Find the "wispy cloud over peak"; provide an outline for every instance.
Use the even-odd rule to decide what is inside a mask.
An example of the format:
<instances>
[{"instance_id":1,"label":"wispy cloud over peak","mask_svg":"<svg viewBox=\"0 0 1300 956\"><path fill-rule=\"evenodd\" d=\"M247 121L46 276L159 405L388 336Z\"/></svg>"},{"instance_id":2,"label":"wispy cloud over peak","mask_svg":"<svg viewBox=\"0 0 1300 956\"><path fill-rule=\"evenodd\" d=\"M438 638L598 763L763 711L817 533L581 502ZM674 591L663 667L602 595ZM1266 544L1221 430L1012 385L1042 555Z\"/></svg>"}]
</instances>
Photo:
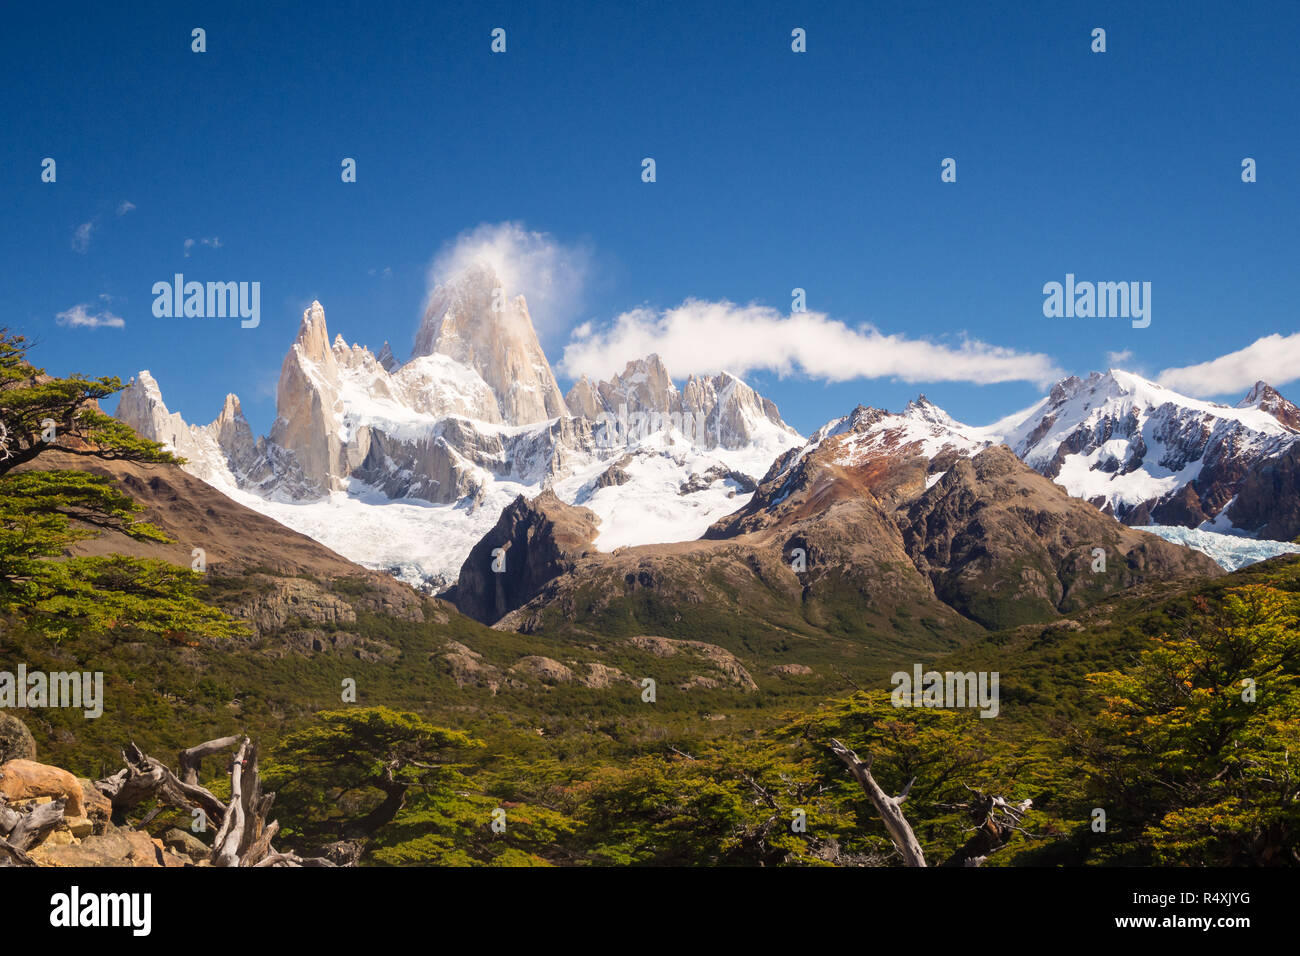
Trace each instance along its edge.
<instances>
[{"instance_id":1,"label":"wispy cloud over peak","mask_svg":"<svg viewBox=\"0 0 1300 956\"><path fill-rule=\"evenodd\" d=\"M1260 338L1243 348L1204 362L1188 366L1167 368L1157 376L1157 383L1184 393L1204 397L1227 395L1248 389L1261 379L1277 388L1300 379L1300 333L1285 335L1277 333Z\"/></svg>"},{"instance_id":2,"label":"wispy cloud over peak","mask_svg":"<svg viewBox=\"0 0 1300 956\"><path fill-rule=\"evenodd\" d=\"M892 377L907 382L966 382L986 384L1024 380L1043 387L1063 374L1047 355L1023 352L964 338L952 344L885 333L870 325L851 327L820 312L781 313L769 306L689 299L666 312L642 308L622 314L604 329L593 329L589 322L575 329L559 365L566 375L602 378L622 368L626 361L657 352L674 375L711 374L725 369L739 375L762 369L782 376L799 373L829 382Z\"/></svg>"},{"instance_id":3,"label":"wispy cloud over peak","mask_svg":"<svg viewBox=\"0 0 1300 956\"><path fill-rule=\"evenodd\" d=\"M478 226L461 234L442 248L431 263L428 276L430 294L436 285L447 281L475 263L485 263L495 270L509 296L524 294L535 329L541 336L561 330L579 313L591 260L590 249L584 244L564 243L549 234L528 229L521 223L512 221Z\"/></svg>"}]
</instances>

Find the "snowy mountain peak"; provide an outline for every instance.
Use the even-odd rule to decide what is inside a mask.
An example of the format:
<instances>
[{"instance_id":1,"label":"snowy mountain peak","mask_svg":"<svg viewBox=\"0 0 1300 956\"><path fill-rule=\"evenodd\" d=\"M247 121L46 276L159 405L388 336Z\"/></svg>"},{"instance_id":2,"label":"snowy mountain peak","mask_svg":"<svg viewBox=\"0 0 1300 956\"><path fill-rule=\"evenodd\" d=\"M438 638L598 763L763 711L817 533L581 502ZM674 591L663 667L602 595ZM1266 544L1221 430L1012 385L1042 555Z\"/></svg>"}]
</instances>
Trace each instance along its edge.
<instances>
[{"instance_id":1,"label":"snowy mountain peak","mask_svg":"<svg viewBox=\"0 0 1300 956\"><path fill-rule=\"evenodd\" d=\"M570 390L565 396L565 403L571 414L583 418L594 420L598 419L604 410L603 400L599 395L595 385L584 373L574 384Z\"/></svg>"},{"instance_id":2,"label":"snowy mountain peak","mask_svg":"<svg viewBox=\"0 0 1300 956\"><path fill-rule=\"evenodd\" d=\"M235 471L252 467L258 454L251 431L243 416L237 396L228 393L219 416L208 426L188 425L179 413L170 412L163 400L159 385L147 370L141 370L121 394L115 415L146 437L162 443L165 447L186 460L186 470L210 483L235 482Z\"/></svg>"},{"instance_id":3,"label":"snowy mountain peak","mask_svg":"<svg viewBox=\"0 0 1300 956\"><path fill-rule=\"evenodd\" d=\"M1104 372L1093 371L1085 378L1070 376L1056 383L1049 392L1048 401L1049 406L1062 405L1082 397L1094 404L1112 399L1130 397L1146 400L1156 399L1157 403L1164 400L1159 395L1167 391L1163 387L1140 376L1118 369L1111 369Z\"/></svg>"},{"instance_id":4,"label":"snowy mountain peak","mask_svg":"<svg viewBox=\"0 0 1300 956\"><path fill-rule=\"evenodd\" d=\"M217 419L218 422L232 422L238 420L243 420L242 409L238 397L233 393L228 393L225 398L222 410Z\"/></svg>"},{"instance_id":5,"label":"snowy mountain peak","mask_svg":"<svg viewBox=\"0 0 1300 956\"><path fill-rule=\"evenodd\" d=\"M400 366L394 354L388 341L385 341L381 349L376 358L379 364L387 371L392 373Z\"/></svg>"},{"instance_id":6,"label":"snowy mountain peak","mask_svg":"<svg viewBox=\"0 0 1300 956\"><path fill-rule=\"evenodd\" d=\"M917 455L932 459L949 452L968 457L996 442L983 434L982 430L961 424L922 395L907 404L902 413L894 413L881 409L859 406L838 427L832 422L824 437L829 439L843 434L837 459L840 463L858 465L880 456Z\"/></svg>"},{"instance_id":7,"label":"snowy mountain peak","mask_svg":"<svg viewBox=\"0 0 1300 956\"><path fill-rule=\"evenodd\" d=\"M571 392L585 415L594 406L596 414L586 416L596 418L603 412L617 416L622 408L631 413L644 412L655 412L666 415L682 411L678 390L658 354L652 354L644 358L629 361L622 373L614 376L611 380L594 384L584 377L577 382Z\"/></svg>"},{"instance_id":8,"label":"snowy mountain peak","mask_svg":"<svg viewBox=\"0 0 1300 956\"><path fill-rule=\"evenodd\" d=\"M314 301L305 311L291 352L300 355L303 360L320 365L327 374L334 369L334 361L323 307L319 301Z\"/></svg>"},{"instance_id":9,"label":"snowy mountain peak","mask_svg":"<svg viewBox=\"0 0 1300 956\"><path fill-rule=\"evenodd\" d=\"M1092 372L1086 380L1073 376L1055 384L1046 399L1029 410L1019 422L1009 418L985 430L992 437L1001 437L1025 462L1077 495L1129 522L1195 525L1214 521L1230 507L1237 487L1251 464L1279 454L1296 439L1296 429L1271 410L1243 403L1236 408L1184 396L1135 374L1116 369L1104 373Z\"/></svg>"},{"instance_id":10,"label":"snowy mountain peak","mask_svg":"<svg viewBox=\"0 0 1300 956\"><path fill-rule=\"evenodd\" d=\"M920 394L917 399L908 402L903 411L902 417L932 424L943 428L956 429L965 427L960 424L941 408L928 400L924 394Z\"/></svg>"},{"instance_id":11,"label":"snowy mountain peak","mask_svg":"<svg viewBox=\"0 0 1300 956\"><path fill-rule=\"evenodd\" d=\"M1257 409L1269 414L1290 430L1300 432L1300 408L1285 398L1274 388L1262 380L1257 381L1242 401L1237 404L1237 408L1250 408Z\"/></svg>"},{"instance_id":12,"label":"snowy mountain peak","mask_svg":"<svg viewBox=\"0 0 1300 956\"><path fill-rule=\"evenodd\" d=\"M628 362L623 372L606 381L594 383L584 376L577 380L565 399L574 416L594 420L640 416L639 420L649 423L652 431L667 427L674 418L693 444L700 448L749 449L769 461L746 466L761 472L775 456L802 442L799 435L781 420L778 408L733 374L724 371L712 377L689 375L683 388L678 390L660 356L653 354Z\"/></svg>"},{"instance_id":13,"label":"snowy mountain peak","mask_svg":"<svg viewBox=\"0 0 1300 956\"><path fill-rule=\"evenodd\" d=\"M297 338L298 343L304 343L310 340L321 340L328 342L324 308L318 300L313 300L311 304L304 310Z\"/></svg>"},{"instance_id":14,"label":"snowy mountain peak","mask_svg":"<svg viewBox=\"0 0 1300 956\"><path fill-rule=\"evenodd\" d=\"M138 394L162 405L161 389L149 370L140 370L127 387L135 386Z\"/></svg>"},{"instance_id":15,"label":"snowy mountain peak","mask_svg":"<svg viewBox=\"0 0 1300 956\"><path fill-rule=\"evenodd\" d=\"M1244 398L1235 406L1240 408L1249 407L1256 407L1262 402L1273 396L1281 397L1270 385L1262 380L1257 380Z\"/></svg>"},{"instance_id":16,"label":"snowy mountain peak","mask_svg":"<svg viewBox=\"0 0 1300 956\"><path fill-rule=\"evenodd\" d=\"M956 420L922 395L907 404L902 413L859 404L848 415L830 421L817 430L802 447L775 463L764 482L784 472L792 473L808 456L816 452L821 460L843 467L855 468L865 466L878 459L920 457L932 460L952 456L972 456L997 443L998 439L986 429L971 427Z\"/></svg>"},{"instance_id":17,"label":"snowy mountain peak","mask_svg":"<svg viewBox=\"0 0 1300 956\"><path fill-rule=\"evenodd\" d=\"M569 414L562 393L539 342L523 295L512 296L494 266L479 260L434 289L416 335L412 358L441 353L477 372L496 394L502 419L513 426L539 422Z\"/></svg>"}]
</instances>

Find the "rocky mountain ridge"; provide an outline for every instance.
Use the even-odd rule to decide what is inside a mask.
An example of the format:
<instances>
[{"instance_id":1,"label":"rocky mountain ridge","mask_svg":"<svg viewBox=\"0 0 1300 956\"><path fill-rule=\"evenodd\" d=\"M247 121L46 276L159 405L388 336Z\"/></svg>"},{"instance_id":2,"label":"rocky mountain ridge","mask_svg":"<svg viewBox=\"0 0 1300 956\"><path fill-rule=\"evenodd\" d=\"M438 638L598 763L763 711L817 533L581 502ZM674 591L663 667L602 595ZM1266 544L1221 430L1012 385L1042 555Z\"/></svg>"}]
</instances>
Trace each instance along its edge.
<instances>
[{"instance_id":1,"label":"rocky mountain ridge","mask_svg":"<svg viewBox=\"0 0 1300 956\"><path fill-rule=\"evenodd\" d=\"M751 505L749 495L771 469L785 470L830 438L853 433L838 445L848 465L902 456L945 461L1007 443L1024 462L1077 497L1132 526L1166 525L1290 540L1300 534L1300 410L1262 381L1235 407L1187 398L1130 373L1117 370L1061 380L1032 408L986 427L967 426L921 396L898 414L863 407L822 427L808 443L782 421L776 406L730 373L687 378L680 389L657 354L634 360L606 382L580 377L563 396L532 325L525 297L509 294L495 268L479 262L434 289L417 331L412 357L400 364L387 342L378 355L337 335L331 342L322 305L312 302L283 361L277 392L277 417L267 437L255 439L232 394L213 423L196 427L168 410L154 377L142 371L121 396L117 417L188 458L187 469L241 502L363 563L434 591L454 584L465 557L513 501L551 491L565 504L589 508L596 517L596 550L698 539L712 524Z\"/></svg>"},{"instance_id":2,"label":"rocky mountain ridge","mask_svg":"<svg viewBox=\"0 0 1300 956\"><path fill-rule=\"evenodd\" d=\"M521 501L513 507L519 518L487 535L461 568L461 581L473 583L457 601L463 611L498 628L545 636L634 628L669 619L686 622L703 612L749 623L742 630L799 630L812 625L832 635L887 644L903 635L919 646L986 629L1050 620L1136 587L1219 575L1224 572L1206 556L1120 524L1025 465L1006 446L951 431L951 420L927 402L917 401L901 415L861 408L821 430L802 448L788 452L775 463L746 505L712 525L699 541L620 548L609 554L589 547L581 532L563 546L549 538L552 528L577 528L580 516ZM489 554L508 545L522 526L538 533L518 557L530 565L512 570L513 579L531 582L495 604L474 599L494 586Z\"/></svg>"},{"instance_id":3,"label":"rocky mountain ridge","mask_svg":"<svg viewBox=\"0 0 1300 956\"><path fill-rule=\"evenodd\" d=\"M600 546L692 538L736 505L777 454L801 441L772 405L732 375L689 379L680 393L656 355L634 364L609 382L580 381L570 393L580 408L572 414L537 340L523 296L509 296L493 268L479 262L434 290L417 333L412 358L399 364L386 342L379 356L338 336L331 343L323 307L316 301L308 308L282 366L277 392L277 417L267 438L254 439L233 395L212 425L194 427L167 409L154 377L142 371L122 395L116 415L145 436L163 442L189 460L186 468L244 504L312 536L359 562L433 589L453 584L464 556L515 497L551 490L566 502L592 507L601 525Z\"/></svg>"},{"instance_id":4,"label":"rocky mountain ridge","mask_svg":"<svg viewBox=\"0 0 1300 956\"><path fill-rule=\"evenodd\" d=\"M1300 444L1300 410L1262 381L1235 407L1189 398L1131 373L1113 370L1058 382L1046 398L1018 418L989 427L985 432L1005 442L1027 463L1068 490L1131 525L1166 524L1220 531L1233 530L1287 541L1300 534L1300 520L1270 521L1264 511L1294 514L1299 487L1292 472L1283 470L1290 481L1276 482L1268 506L1262 506L1259 475L1274 472ZM1247 500L1238 504L1238 494L1248 488Z\"/></svg>"}]
</instances>

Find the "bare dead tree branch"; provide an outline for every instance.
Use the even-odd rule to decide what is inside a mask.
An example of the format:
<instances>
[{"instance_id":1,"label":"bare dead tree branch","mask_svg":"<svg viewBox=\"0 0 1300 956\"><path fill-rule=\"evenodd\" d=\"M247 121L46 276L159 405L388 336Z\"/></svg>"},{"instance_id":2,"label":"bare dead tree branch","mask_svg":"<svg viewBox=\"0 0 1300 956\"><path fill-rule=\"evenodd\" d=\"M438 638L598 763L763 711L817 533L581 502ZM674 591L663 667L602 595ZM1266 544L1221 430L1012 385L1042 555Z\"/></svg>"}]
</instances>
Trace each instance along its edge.
<instances>
[{"instance_id":1,"label":"bare dead tree branch","mask_svg":"<svg viewBox=\"0 0 1300 956\"><path fill-rule=\"evenodd\" d=\"M912 787L910 782L898 798L888 796L871 775L871 754L865 762L853 751L834 738L830 742L830 749L851 771L871 801L882 821L891 840L900 853L906 866L925 867L926 863L922 849L900 807Z\"/></svg>"},{"instance_id":2,"label":"bare dead tree branch","mask_svg":"<svg viewBox=\"0 0 1300 956\"><path fill-rule=\"evenodd\" d=\"M207 741L180 752L178 761L181 781L188 784L198 784L202 759L210 755L228 749L240 743L241 738L236 735Z\"/></svg>"},{"instance_id":3,"label":"bare dead tree branch","mask_svg":"<svg viewBox=\"0 0 1300 956\"><path fill-rule=\"evenodd\" d=\"M132 743L122 751L126 767L94 783L95 788L111 800L114 823L125 826L125 813L149 799L158 803L133 829L141 830L167 806L189 812L198 809L220 824L209 859L212 866L337 866L335 862L322 858L303 858L293 853L274 850L273 841L280 831L279 822L267 820L276 794L262 792L255 747L247 737L234 736L205 742L180 753L183 779ZM66 798L12 808L0 796L0 867L39 865L25 852L42 843L54 829L64 823ZM231 769L231 798L226 804L197 782L202 758L239 743ZM352 866L354 858L343 863Z\"/></svg>"},{"instance_id":4,"label":"bare dead tree branch","mask_svg":"<svg viewBox=\"0 0 1300 956\"><path fill-rule=\"evenodd\" d=\"M1016 832L1031 836L1021 825L1024 817L1032 807L1032 799L1026 799L1014 804L1003 796L985 794L964 784L973 795L969 802L958 804L936 804L941 808L964 811L974 824L971 837L944 862L943 866L979 867L993 854L1004 848Z\"/></svg>"},{"instance_id":5,"label":"bare dead tree branch","mask_svg":"<svg viewBox=\"0 0 1300 956\"><path fill-rule=\"evenodd\" d=\"M66 797L60 797L52 801L34 806L29 812L19 813L7 807L0 808L0 837L6 841L8 846L19 851L26 851L40 843L63 821L66 804Z\"/></svg>"}]
</instances>

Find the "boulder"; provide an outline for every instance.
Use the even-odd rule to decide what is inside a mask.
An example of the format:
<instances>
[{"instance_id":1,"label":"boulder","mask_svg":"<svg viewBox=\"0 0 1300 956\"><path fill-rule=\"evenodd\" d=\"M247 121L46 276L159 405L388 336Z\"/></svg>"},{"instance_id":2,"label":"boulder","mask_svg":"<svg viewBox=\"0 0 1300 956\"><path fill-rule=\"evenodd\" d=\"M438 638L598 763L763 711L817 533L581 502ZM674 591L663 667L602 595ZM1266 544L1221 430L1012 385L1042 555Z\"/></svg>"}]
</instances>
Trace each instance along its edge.
<instances>
[{"instance_id":1,"label":"boulder","mask_svg":"<svg viewBox=\"0 0 1300 956\"><path fill-rule=\"evenodd\" d=\"M98 790L90 780L85 778L78 778L83 798L84 816L90 820L94 827L94 833L103 833L110 821L112 811L112 804L108 797Z\"/></svg>"},{"instance_id":2,"label":"boulder","mask_svg":"<svg viewBox=\"0 0 1300 956\"><path fill-rule=\"evenodd\" d=\"M164 833L162 840L165 847L176 854L187 857L196 862L210 856L210 848L192 834L179 828L172 828Z\"/></svg>"},{"instance_id":3,"label":"boulder","mask_svg":"<svg viewBox=\"0 0 1300 956\"><path fill-rule=\"evenodd\" d=\"M85 800L81 785L75 776L64 770L27 759L8 760L0 769L0 795L12 802L42 797L66 797L65 815L71 817L85 817Z\"/></svg>"},{"instance_id":4,"label":"boulder","mask_svg":"<svg viewBox=\"0 0 1300 956\"><path fill-rule=\"evenodd\" d=\"M0 713L0 765L14 759L34 759L36 755L35 742L29 730L21 720L8 714Z\"/></svg>"},{"instance_id":5,"label":"boulder","mask_svg":"<svg viewBox=\"0 0 1300 956\"><path fill-rule=\"evenodd\" d=\"M167 865L164 855L145 831L120 830L115 832L85 838L80 843L71 845L52 845L47 842L31 850L29 854L38 865L61 867L155 867Z\"/></svg>"}]
</instances>

